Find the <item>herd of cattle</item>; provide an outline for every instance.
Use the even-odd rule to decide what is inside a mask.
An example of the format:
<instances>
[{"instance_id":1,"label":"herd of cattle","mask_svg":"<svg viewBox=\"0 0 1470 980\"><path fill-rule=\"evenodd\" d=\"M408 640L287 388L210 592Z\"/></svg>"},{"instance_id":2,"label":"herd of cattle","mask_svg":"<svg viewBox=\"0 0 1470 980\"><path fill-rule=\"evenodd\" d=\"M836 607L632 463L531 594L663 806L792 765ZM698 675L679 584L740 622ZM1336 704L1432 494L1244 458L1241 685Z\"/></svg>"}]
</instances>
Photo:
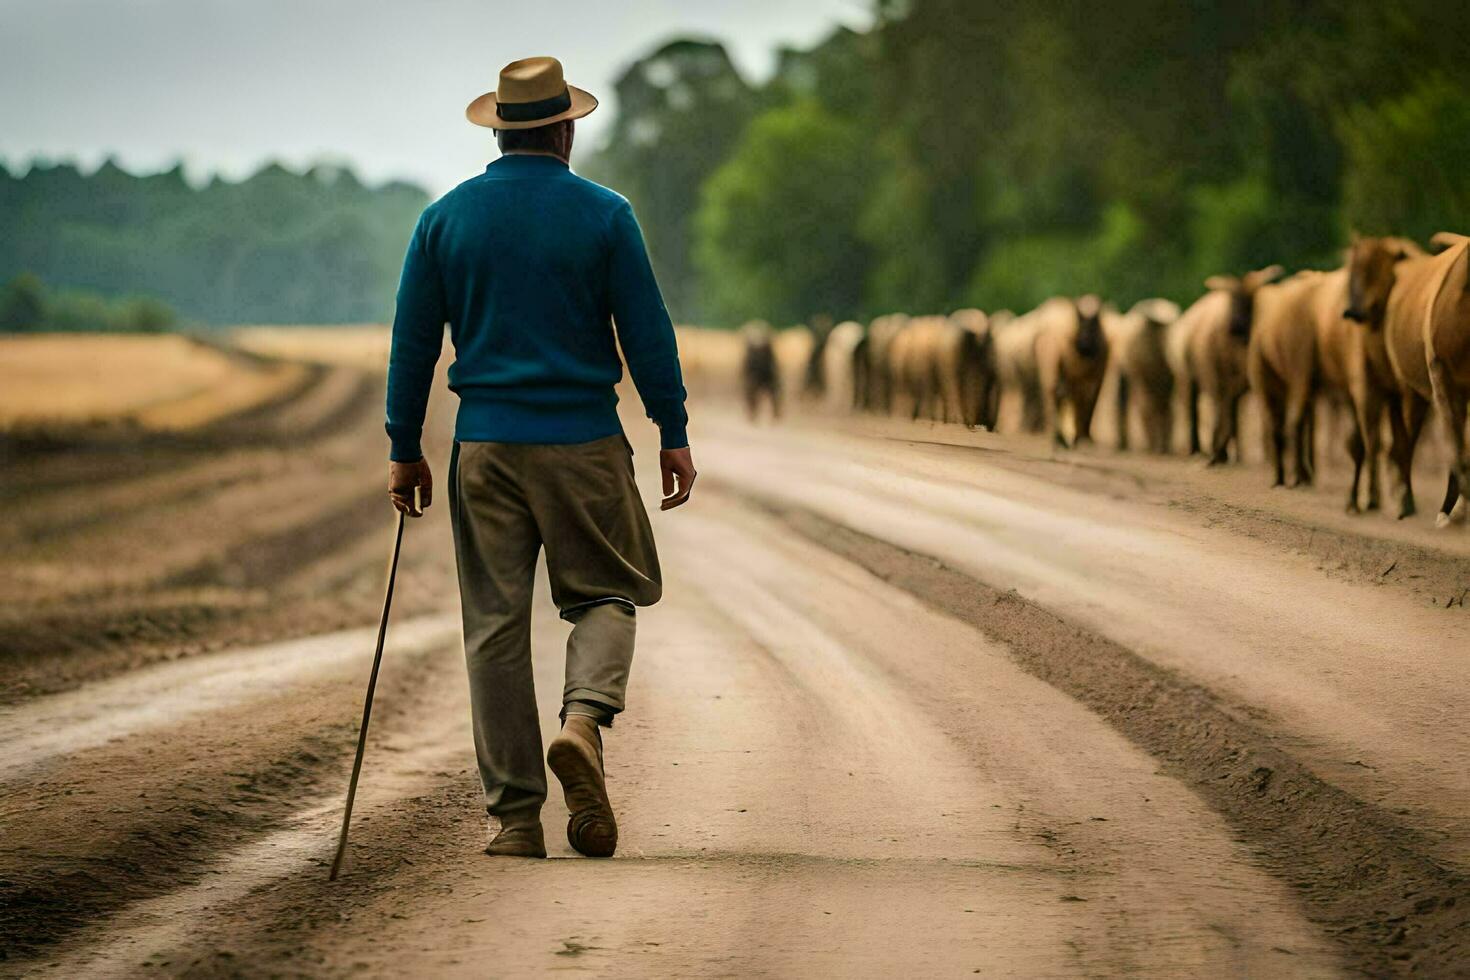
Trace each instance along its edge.
<instances>
[{"instance_id":1,"label":"herd of cattle","mask_svg":"<svg viewBox=\"0 0 1470 980\"><path fill-rule=\"evenodd\" d=\"M1443 421L1452 456L1439 522L1443 524L1470 490L1470 461L1465 428L1470 378L1470 237L1441 232L1433 255L1405 238L1356 238L1341 269L1299 272L1283 280L1280 266L1206 280L1207 293L1183 311L1167 300L1150 298L1121 313L1095 296L1051 299L1025 315L962 310L947 316L882 315L866 326L851 320L813 333L803 386L834 407L996 428L1003 394L1019 406L1017 428L1048 432L1062 448L1092 438L1093 417L1110 365L1117 380L1117 445L1128 449L1130 416L1137 418L1150 452L1171 452L1177 424L1184 424L1190 453L1205 452L1212 464L1237 456L1241 400L1251 390L1258 396L1276 485L1308 485L1314 480L1316 408L1319 398L1350 409L1353 420L1347 447L1355 468L1347 509L1378 509L1385 415L1392 437L1386 449L1398 476L1400 518L1415 513L1411 474L1415 448L1432 404ZM769 328L759 325L746 328L742 381L751 414L764 396L780 411L779 372ZM1202 403L1210 406L1211 429L1202 441Z\"/></svg>"}]
</instances>

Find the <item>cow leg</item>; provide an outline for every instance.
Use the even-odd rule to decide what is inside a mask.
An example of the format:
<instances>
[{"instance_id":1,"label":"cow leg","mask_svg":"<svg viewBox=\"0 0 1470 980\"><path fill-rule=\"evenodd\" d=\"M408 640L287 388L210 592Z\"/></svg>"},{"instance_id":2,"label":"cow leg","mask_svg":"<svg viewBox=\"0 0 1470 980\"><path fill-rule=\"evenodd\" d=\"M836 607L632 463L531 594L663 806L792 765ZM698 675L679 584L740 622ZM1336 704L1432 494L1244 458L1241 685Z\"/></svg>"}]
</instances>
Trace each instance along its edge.
<instances>
[{"instance_id":1,"label":"cow leg","mask_svg":"<svg viewBox=\"0 0 1470 980\"><path fill-rule=\"evenodd\" d=\"M1169 398L1160 396L1155 392L1144 390L1139 401L1146 450L1152 454L1166 453L1168 443L1168 436L1165 431Z\"/></svg>"},{"instance_id":2,"label":"cow leg","mask_svg":"<svg viewBox=\"0 0 1470 980\"><path fill-rule=\"evenodd\" d=\"M1355 426L1350 432L1345 446L1354 465L1353 477L1346 505L1346 511L1351 514L1360 512L1358 503L1366 453L1364 441L1360 431Z\"/></svg>"},{"instance_id":3,"label":"cow leg","mask_svg":"<svg viewBox=\"0 0 1470 980\"><path fill-rule=\"evenodd\" d=\"M1319 407L1315 401L1309 400L1306 411L1307 435L1305 443L1305 461L1308 483L1315 483L1318 459L1317 447L1318 443L1317 436L1319 427L1324 423L1319 413ZM1338 430L1335 423L1330 423L1327 432L1329 440Z\"/></svg>"},{"instance_id":4,"label":"cow leg","mask_svg":"<svg viewBox=\"0 0 1470 980\"><path fill-rule=\"evenodd\" d=\"M942 377L942 382L945 401L945 423L967 423L968 414L965 407L965 401L961 379L957 371L945 371Z\"/></svg>"},{"instance_id":5,"label":"cow leg","mask_svg":"<svg viewBox=\"0 0 1470 980\"><path fill-rule=\"evenodd\" d=\"M1068 399L1060 382L1043 386L1043 396L1042 400L1045 430L1050 432L1054 446L1060 448L1068 448L1068 443L1062 430L1064 409Z\"/></svg>"},{"instance_id":6,"label":"cow leg","mask_svg":"<svg viewBox=\"0 0 1470 980\"><path fill-rule=\"evenodd\" d=\"M1311 484L1311 472L1306 462L1310 432L1309 410L1312 402L1302 385L1292 385L1287 388L1284 410L1283 427L1286 437L1286 455L1291 460L1293 472L1290 486L1294 488Z\"/></svg>"},{"instance_id":7,"label":"cow leg","mask_svg":"<svg viewBox=\"0 0 1470 980\"><path fill-rule=\"evenodd\" d=\"M1200 413L1199 408L1202 395L1201 388L1197 381L1190 380L1186 394L1187 398L1187 418L1189 429L1189 455L1201 455L1202 449L1200 434Z\"/></svg>"},{"instance_id":8,"label":"cow leg","mask_svg":"<svg viewBox=\"0 0 1470 980\"><path fill-rule=\"evenodd\" d=\"M1242 439L1240 439L1241 425L1241 408L1246 393L1242 391L1236 394L1230 404L1229 419L1230 428L1228 441L1234 444L1235 462L1243 464L1245 461Z\"/></svg>"},{"instance_id":9,"label":"cow leg","mask_svg":"<svg viewBox=\"0 0 1470 980\"><path fill-rule=\"evenodd\" d=\"M1234 437L1233 426L1234 417L1233 398L1222 398L1217 400L1217 404L1211 441L1209 466L1223 465L1229 462L1229 446Z\"/></svg>"},{"instance_id":10,"label":"cow leg","mask_svg":"<svg viewBox=\"0 0 1470 980\"><path fill-rule=\"evenodd\" d=\"M1349 503L1349 512L1356 510L1358 497L1358 474L1364 465L1367 469L1368 485L1365 509L1373 512L1380 508L1380 469L1383 399L1377 391L1367 384L1354 384L1354 390L1350 393L1355 430L1349 441L1355 439L1362 446L1363 458L1362 462L1355 461L1354 491Z\"/></svg>"},{"instance_id":11,"label":"cow leg","mask_svg":"<svg viewBox=\"0 0 1470 980\"><path fill-rule=\"evenodd\" d=\"M1407 391L1402 394L1400 426L1395 428L1393 453L1401 480L1399 520L1409 517L1418 512L1412 489L1412 468L1415 451L1428 411L1429 403L1415 392Z\"/></svg>"},{"instance_id":12,"label":"cow leg","mask_svg":"<svg viewBox=\"0 0 1470 980\"><path fill-rule=\"evenodd\" d=\"M1285 438L1284 429L1277 412L1268 411L1267 418L1268 445L1273 467L1273 487L1284 487L1286 483L1284 463L1284 446Z\"/></svg>"},{"instance_id":13,"label":"cow leg","mask_svg":"<svg viewBox=\"0 0 1470 980\"><path fill-rule=\"evenodd\" d=\"M1163 454L1173 453L1175 423L1173 408L1174 401L1172 388L1162 397L1156 407L1160 435L1158 453Z\"/></svg>"},{"instance_id":14,"label":"cow leg","mask_svg":"<svg viewBox=\"0 0 1470 980\"><path fill-rule=\"evenodd\" d=\"M1451 376L1443 360L1434 357L1428 365L1435 405L1441 417L1452 452L1451 466L1446 496L1436 522L1441 528L1449 523L1456 504L1462 493L1470 492L1470 453L1467 449L1465 432L1467 405L1467 393Z\"/></svg>"},{"instance_id":15,"label":"cow leg","mask_svg":"<svg viewBox=\"0 0 1470 980\"><path fill-rule=\"evenodd\" d=\"M1286 486L1285 461L1285 397L1279 386L1264 378L1259 386L1261 404L1265 415L1268 454L1273 466L1273 487Z\"/></svg>"},{"instance_id":16,"label":"cow leg","mask_svg":"<svg viewBox=\"0 0 1470 980\"><path fill-rule=\"evenodd\" d=\"M1072 400L1074 412L1074 429L1073 444L1090 443L1092 439L1091 427L1100 393L1100 381L1087 380L1071 387L1075 394Z\"/></svg>"},{"instance_id":17,"label":"cow leg","mask_svg":"<svg viewBox=\"0 0 1470 980\"><path fill-rule=\"evenodd\" d=\"M1029 433L1037 433L1044 432L1047 419L1045 401L1049 396L1037 379L1023 379L1021 385L1023 430Z\"/></svg>"},{"instance_id":18,"label":"cow leg","mask_svg":"<svg viewBox=\"0 0 1470 980\"><path fill-rule=\"evenodd\" d=\"M1059 448L1071 448L1063 431L1064 411L1070 400L1059 387L1044 403L1048 415L1047 426L1052 434L1053 444Z\"/></svg>"},{"instance_id":19,"label":"cow leg","mask_svg":"<svg viewBox=\"0 0 1470 980\"><path fill-rule=\"evenodd\" d=\"M1117 381L1117 392L1116 396L1117 404L1117 448L1122 451L1127 451L1129 447L1129 417L1130 381L1126 374L1120 372Z\"/></svg>"}]
</instances>

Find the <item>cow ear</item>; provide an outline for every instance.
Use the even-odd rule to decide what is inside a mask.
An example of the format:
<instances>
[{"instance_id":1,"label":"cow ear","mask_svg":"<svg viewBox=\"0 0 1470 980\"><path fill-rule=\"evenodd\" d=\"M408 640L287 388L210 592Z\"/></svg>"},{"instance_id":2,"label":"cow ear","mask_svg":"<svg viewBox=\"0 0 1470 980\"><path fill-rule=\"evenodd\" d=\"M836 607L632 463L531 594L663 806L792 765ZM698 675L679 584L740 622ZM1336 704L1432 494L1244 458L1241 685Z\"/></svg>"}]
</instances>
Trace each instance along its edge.
<instances>
[{"instance_id":1,"label":"cow ear","mask_svg":"<svg viewBox=\"0 0 1470 980\"><path fill-rule=\"evenodd\" d=\"M1229 291L1233 289L1238 285L1239 281L1236 277L1224 275L1215 275L1206 279L1204 283L1207 289L1225 291Z\"/></svg>"},{"instance_id":2,"label":"cow ear","mask_svg":"<svg viewBox=\"0 0 1470 980\"><path fill-rule=\"evenodd\" d=\"M1416 241L1410 238L1398 237L1393 237L1386 240L1389 249L1394 253L1395 261L1401 260L1406 258L1422 256L1426 254Z\"/></svg>"},{"instance_id":3,"label":"cow ear","mask_svg":"<svg viewBox=\"0 0 1470 980\"><path fill-rule=\"evenodd\" d=\"M1438 246L1442 249L1447 249L1461 242L1470 241L1470 237L1457 233L1442 231L1434 235L1431 239L1432 244Z\"/></svg>"},{"instance_id":4,"label":"cow ear","mask_svg":"<svg viewBox=\"0 0 1470 980\"><path fill-rule=\"evenodd\" d=\"M1179 307L1171 301L1160 298L1143 299L1131 309L1130 313L1138 313L1155 323L1162 324L1167 324L1177 319L1180 312Z\"/></svg>"},{"instance_id":5,"label":"cow ear","mask_svg":"<svg viewBox=\"0 0 1470 980\"><path fill-rule=\"evenodd\" d=\"M1249 274L1246 278L1249 285L1253 288L1258 288L1279 278L1284 272L1284 268L1278 264L1274 264Z\"/></svg>"}]
</instances>

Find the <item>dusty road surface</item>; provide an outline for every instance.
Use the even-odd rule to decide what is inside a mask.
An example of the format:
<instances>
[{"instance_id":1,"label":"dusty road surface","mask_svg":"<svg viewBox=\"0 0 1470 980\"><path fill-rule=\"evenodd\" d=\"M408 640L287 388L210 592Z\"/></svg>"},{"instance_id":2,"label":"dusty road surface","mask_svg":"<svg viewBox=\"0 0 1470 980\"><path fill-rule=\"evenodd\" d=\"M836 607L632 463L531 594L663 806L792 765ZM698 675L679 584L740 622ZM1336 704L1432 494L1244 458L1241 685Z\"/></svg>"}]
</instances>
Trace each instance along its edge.
<instances>
[{"instance_id":1,"label":"dusty road surface","mask_svg":"<svg viewBox=\"0 0 1470 980\"><path fill-rule=\"evenodd\" d=\"M523 976L558 970L617 976L757 975L1218 976L1463 975L1470 952L1470 743L1466 533L1337 516L1337 488L1292 495L1259 491L1255 473L1202 473L1187 461L1150 461L1103 452L1054 456L1040 443L940 427L813 417L753 428L718 403L695 405L696 502L655 519L668 586L663 604L643 613L629 709L607 736L610 787L623 829L617 858L594 862L570 852L556 790L545 811L550 861L484 858L445 506L410 527L346 877L326 883L393 523L382 498L378 381L340 365L272 404L193 436L7 449L8 499L0 596L0 974L24 976ZM551 734L565 632L541 590L536 632L539 690ZM647 424L629 414L646 495L657 496ZM441 477L450 406L440 401L429 450Z\"/></svg>"}]
</instances>

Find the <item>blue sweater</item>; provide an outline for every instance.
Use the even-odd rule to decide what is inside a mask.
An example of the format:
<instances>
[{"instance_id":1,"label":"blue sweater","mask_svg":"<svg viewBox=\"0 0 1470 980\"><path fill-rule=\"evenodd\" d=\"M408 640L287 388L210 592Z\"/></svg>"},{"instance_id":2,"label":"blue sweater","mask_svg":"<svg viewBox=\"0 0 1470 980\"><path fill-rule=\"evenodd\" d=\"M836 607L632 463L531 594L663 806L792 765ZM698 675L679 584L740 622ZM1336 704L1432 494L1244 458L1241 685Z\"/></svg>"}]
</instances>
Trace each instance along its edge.
<instances>
[{"instance_id":1,"label":"blue sweater","mask_svg":"<svg viewBox=\"0 0 1470 980\"><path fill-rule=\"evenodd\" d=\"M625 197L574 174L559 158L515 154L502 157L424 210L409 244L397 297L387 385L387 425L393 461L418 460L425 410L447 321L455 353L448 385L461 398L455 433L458 440L551 444L587 442L622 432L614 387L622 377L619 343L647 413L660 429L663 449L687 446L685 395L672 325L650 266L640 228Z\"/></svg>"}]
</instances>

